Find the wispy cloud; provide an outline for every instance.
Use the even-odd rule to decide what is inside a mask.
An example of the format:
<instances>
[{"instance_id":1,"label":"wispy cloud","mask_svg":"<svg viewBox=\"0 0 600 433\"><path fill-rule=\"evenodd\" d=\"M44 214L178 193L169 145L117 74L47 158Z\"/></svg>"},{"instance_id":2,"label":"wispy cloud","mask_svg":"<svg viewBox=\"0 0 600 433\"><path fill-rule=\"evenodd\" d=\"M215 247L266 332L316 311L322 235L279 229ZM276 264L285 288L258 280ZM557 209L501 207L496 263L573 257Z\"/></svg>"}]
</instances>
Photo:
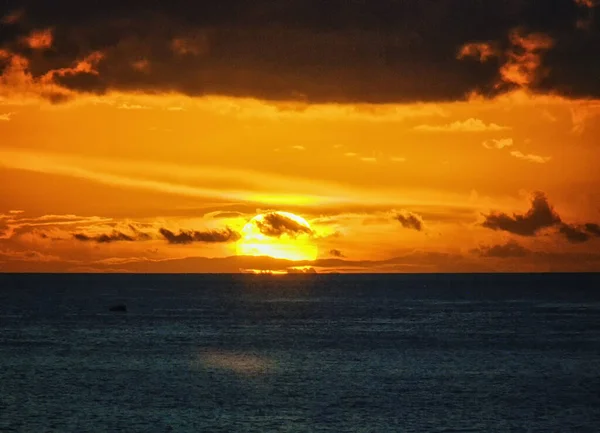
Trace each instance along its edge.
<instances>
[{"instance_id":1,"label":"wispy cloud","mask_svg":"<svg viewBox=\"0 0 600 433\"><path fill-rule=\"evenodd\" d=\"M488 257L506 259L506 258L523 257L529 254L530 251L512 239L505 244L488 246L484 245L471 251L483 257Z\"/></svg>"},{"instance_id":2,"label":"wispy cloud","mask_svg":"<svg viewBox=\"0 0 600 433\"><path fill-rule=\"evenodd\" d=\"M513 139L511 138L505 138L501 139L493 139L487 140L482 143L483 147L487 148L488 149L502 149L504 148L513 146Z\"/></svg>"},{"instance_id":3,"label":"wispy cloud","mask_svg":"<svg viewBox=\"0 0 600 433\"><path fill-rule=\"evenodd\" d=\"M371 163L375 163L377 162L377 158L373 157L361 157L360 160L364 162Z\"/></svg>"},{"instance_id":4,"label":"wispy cloud","mask_svg":"<svg viewBox=\"0 0 600 433\"><path fill-rule=\"evenodd\" d=\"M46 254L36 251L29 250L25 251L0 250L0 257L11 260L16 260L28 262L69 262L73 263L72 261L68 261L55 255Z\"/></svg>"},{"instance_id":5,"label":"wispy cloud","mask_svg":"<svg viewBox=\"0 0 600 433\"><path fill-rule=\"evenodd\" d=\"M544 164L542 163L546 163L551 160L551 157L546 157L533 154L525 154L519 151L510 151L511 156L520 159L530 162Z\"/></svg>"},{"instance_id":6,"label":"wispy cloud","mask_svg":"<svg viewBox=\"0 0 600 433\"><path fill-rule=\"evenodd\" d=\"M0 114L0 121L10 121L12 116L16 113L12 112L9 112L9 113Z\"/></svg>"},{"instance_id":7,"label":"wispy cloud","mask_svg":"<svg viewBox=\"0 0 600 433\"><path fill-rule=\"evenodd\" d=\"M118 109L131 110L146 110L151 108L151 107L143 105L135 104L131 104L123 103L117 107Z\"/></svg>"},{"instance_id":8,"label":"wispy cloud","mask_svg":"<svg viewBox=\"0 0 600 433\"><path fill-rule=\"evenodd\" d=\"M452 123L443 125L429 125L425 124L416 126L414 129L419 131L432 132L475 132L498 131L512 129L509 127L500 125L493 123L486 124L482 120L474 118L470 118L463 121L456 121Z\"/></svg>"}]
</instances>

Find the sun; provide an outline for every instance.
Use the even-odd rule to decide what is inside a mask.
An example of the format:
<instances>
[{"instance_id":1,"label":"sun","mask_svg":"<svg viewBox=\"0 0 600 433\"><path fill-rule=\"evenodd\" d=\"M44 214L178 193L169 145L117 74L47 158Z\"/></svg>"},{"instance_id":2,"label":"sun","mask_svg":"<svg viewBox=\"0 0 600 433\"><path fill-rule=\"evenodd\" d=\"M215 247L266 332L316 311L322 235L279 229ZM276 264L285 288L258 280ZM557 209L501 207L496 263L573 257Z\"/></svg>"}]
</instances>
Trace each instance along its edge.
<instances>
[{"instance_id":1,"label":"sun","mask_svg":"<svg viewBox=\"0 0 600 433\"><path fill-rule=\"evenodd\" d=\"M244 226L241 232L241 238L236 245L238 255L255 256L265 256L296 261L309 260L316 260L318 250L314 242L314 233L306 219L292 213L280 211L274 211L255 216Z\"/></svg>"}]
</instances>

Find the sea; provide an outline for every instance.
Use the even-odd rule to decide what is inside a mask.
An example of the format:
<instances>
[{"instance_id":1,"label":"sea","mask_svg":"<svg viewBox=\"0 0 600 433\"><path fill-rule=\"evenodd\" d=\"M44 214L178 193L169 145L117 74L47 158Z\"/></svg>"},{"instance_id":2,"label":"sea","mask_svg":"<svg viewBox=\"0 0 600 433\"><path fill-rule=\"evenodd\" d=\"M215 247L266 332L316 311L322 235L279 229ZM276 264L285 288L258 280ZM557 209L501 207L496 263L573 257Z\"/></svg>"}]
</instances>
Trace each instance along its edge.
<instances>
[{"instance_id":1,"label":"sea","mask_svg":"<svg viewBox=\"0 0 600 433\"><path fill-rule=\"evenodd\" d=\"M260 275L26 275L0 274L0 432L600 432L600 274Z\"/></svg>"}]
</instances>

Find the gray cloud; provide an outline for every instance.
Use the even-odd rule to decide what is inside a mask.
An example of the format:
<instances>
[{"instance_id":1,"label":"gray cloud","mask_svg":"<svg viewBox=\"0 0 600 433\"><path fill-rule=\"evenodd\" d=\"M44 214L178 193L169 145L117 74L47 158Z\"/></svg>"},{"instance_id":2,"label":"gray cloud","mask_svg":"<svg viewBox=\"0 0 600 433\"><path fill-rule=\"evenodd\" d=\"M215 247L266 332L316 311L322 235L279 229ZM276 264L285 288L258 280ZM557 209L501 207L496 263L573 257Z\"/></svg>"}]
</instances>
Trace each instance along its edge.
<instances>
[{"instance_id":1,"label":"gray cloud","mask_svg":"<svg viewBox=\"0 0 600 433\"><path fill-rule=\"evenodd\" d=\"M588 223L581 225L565 223L549 203L544 193L540 192L535 192L532 197L531 204L531 208L524 214L520 214L514 213L512 216L505 213L492 213L485 215L485 220L482 225L488 229L505 231L523 236L535 236L540 231L547 228L556 227L559 234L572 243L583 243L588 241L593 237L600 237L600 225L593 223Z\"/></svg>"},{"instance_id":2,"label":"gray cloud","mask_svg":"<svg viewBox=\"0 0 600 433\"><path fill-rule=\"evenodd\" d=\"M405 211L401 211L395 215L395 219L400 222L403 227L409 229L413 229L417 231L423 231L424 225L422 218L417 214Z\"/></svg>"},{"instance_id":3,"label":"gray cloud","mask_svg":"<svg viewBox=\"0 0 600 433\"><path fill-rule=\"evenodd\" d=\"M559 228L559 231L569 242L574 243L580 243L587 242L592 236L580 228L573 225L562 223Z\"/></svg>"},{"instance_id":4,"label":"gray cloud","mask_svg":"<svg viewBox=\"0 0 600 433\"><path fill-rule=\"evenodd\" d=\"M471 251L483 257L506 258L523 257L529 254L531 251L517 243L516 241L510 240L505 244L489 246L481 246L478 248Z\"/></svg>"},{"instance_id":5,"label":"gray cloud","mask_svg":"<svg viewBox=\"0 0 600 433\"><path fill-rule=\"evenodd\" d=\"M240 235L228 227L222 230L199 231L187 230L182 230L178 233L175 233L165 228L160 228L159 233L171 244L190 244L195 242L208 243L217 243L234 242L240 239Z\"/></svg>"},{"instance_id":6,"label":"gray cloud","mask_svg":"<svg viewBox=\"0 0 600 433\"><path fill-rule=\"evenodd\" d=\"M117 242L121 241L132 242L138 240L147 240L145 239L141 239L134 236L128 235L124 233L119 231L114 230L110 233L103 234L97 235L87 235L83 233L77 233L73 235L73 238L79 241L85 242L108 243Z\"/></svg>"},{"instance_id":7,"label":"gray cloud","mask_svg":"<svg viewBox=\"0 0 600 433\"><path fill-rule=\"evenodd\" d=\"M331 249L329 252L329 254L333 257L339 258L343 258L345 257L343 253L340 250L336 249Z\"/></svg>"},{"instance_id":8,"label":"gray cloud","mask_svg":"<svg viewBox=\"0 0 600 433\"><path fill-rule=\"evenodd\" d=\"M600 237L600 225L593 223L587 223L583 225L572 225L562 223L558 231L570 242L573 243L582 243L587 241L594 237Z\"/></svg>"},{"instance_id":9,"label":"gray cloud","mask_svg":"<svg viewBox=\"0 0 600 433\"><path fill-rule=\"evenodd\" d=\"M600 225L595 223L588 223L584 225L587 232L595 236L600 237Z\"/></svg>"},{"instance_id":10,"label":"gray cloud","mask_svg":"<svg viewBox=\"0 0 600 433\"><path fill-rule=\"evenodd\" d=\"M261 221L257 220L256 224L261 233L267 236L274 237L279 237L285 234L293 237L302 234L312 234L312 230L308 227L299 223L296 221L286 216L276 212L272 212L264 215L264 219Z\"/></svg>"},{"instance_id":11,"label":"gray cloud","mask_svg":"<svg viewBox=\"0 0 600 433\"><path fill-rule=\"evenodd\" d=\"M485 216L484 227L494 230L501 230L523 236L534 236L542 229L555 226L561 223L561 219L548 202L544 193L540 192L533 193L531 204L531 208L524 214L513 214L512 216L505 213L491 213Z\"/></svg>"}]
</instances>

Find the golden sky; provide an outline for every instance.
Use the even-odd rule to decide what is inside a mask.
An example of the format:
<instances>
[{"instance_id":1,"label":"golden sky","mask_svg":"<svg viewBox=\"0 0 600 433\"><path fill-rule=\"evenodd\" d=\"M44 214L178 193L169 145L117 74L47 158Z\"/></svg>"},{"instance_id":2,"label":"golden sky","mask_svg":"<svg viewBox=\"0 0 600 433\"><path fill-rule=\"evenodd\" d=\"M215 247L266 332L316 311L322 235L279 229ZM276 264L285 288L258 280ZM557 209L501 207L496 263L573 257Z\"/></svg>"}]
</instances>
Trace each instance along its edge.
<instances>
[{"instance_id":1,"label":"golden sky","mask_svg":"<svg viewBox=\"0 0 600 433\"><path fill-rule=\"evenodd\" d=\"M404 33L393 34L382 20L376 33L365 24L358 32L331 19L331 31L318 30L308 17L302 26L255 30L235 22L214 24L187 22L180 32L119 34L103 45L94 37L122 27L98 15L90 31L74 21L77 14L47 18L41 3L32 2L0 12L0 140L0 272L233 272L256 270L314 269L318 272L457 272L600 271L600 93L589 75L570 81L587 61L579 57L562 58L565 41L583 47L598 36L594 2L569 1L569 30L512 24L482 38L457 32L446 52L439 48L426 52L428 37L421 38L419 51L405 61L405 52L381 62L374 50L402 48ZM161 10L160 20L172 22L177 13ZM267 54L251 55L259 42ZM269 46L271 31L280 37ZM599 70L590 59L588 68Z\"/></svg>"}]
</instances>

